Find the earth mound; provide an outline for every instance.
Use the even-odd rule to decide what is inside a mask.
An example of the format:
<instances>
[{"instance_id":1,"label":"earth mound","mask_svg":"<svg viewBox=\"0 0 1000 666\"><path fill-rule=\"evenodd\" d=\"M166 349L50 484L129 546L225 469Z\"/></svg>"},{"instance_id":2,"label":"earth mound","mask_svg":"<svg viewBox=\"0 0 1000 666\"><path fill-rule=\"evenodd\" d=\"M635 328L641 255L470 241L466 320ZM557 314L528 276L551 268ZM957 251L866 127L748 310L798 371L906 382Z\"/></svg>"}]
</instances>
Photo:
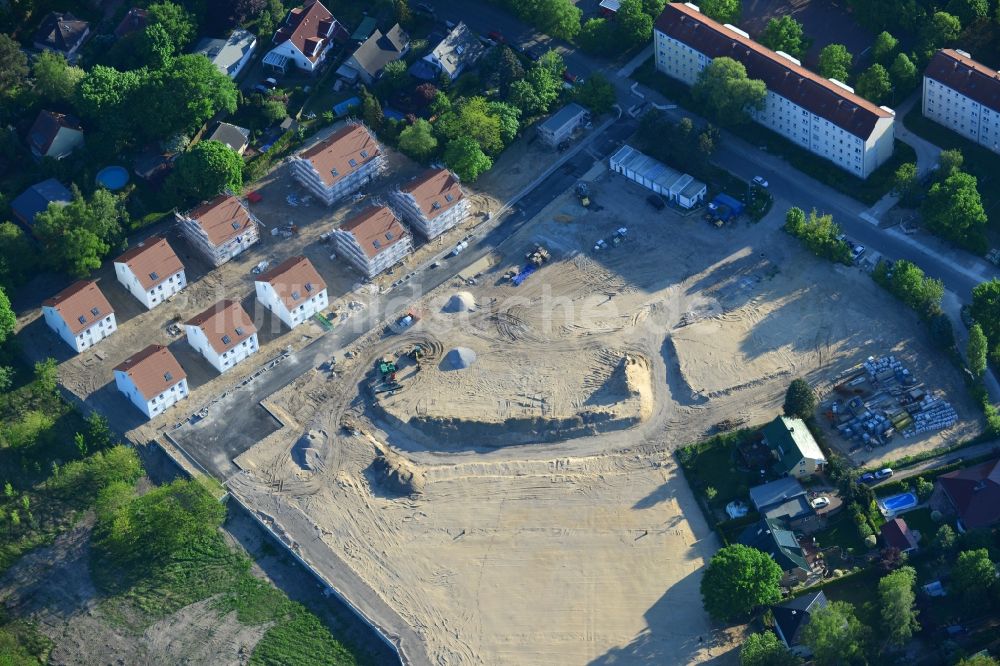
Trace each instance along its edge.
<instances>
[{"instance_id":1,"label":"earth mound","mask_svg":"<svg viewBox=\"0 0 1000 666\"><path fill-rule=\"evenodd\" d=\"M474 351L466 347L457 347L447 352L443 361L442 366L442 370L460 370L468 368L475 363L477 356Z\"/></svg>"},{"instance_id":2,"label":"earth mound","mask_svg":"<svg viewBox=\"0 0 1000 666\"><path fill-rule=\"evenodd\" d=\"M460 291L452 295L444 306L442 311L449 313L472 312L476 307L476 302L474 296L467 291Z\"/></svg>"}]
</instances>

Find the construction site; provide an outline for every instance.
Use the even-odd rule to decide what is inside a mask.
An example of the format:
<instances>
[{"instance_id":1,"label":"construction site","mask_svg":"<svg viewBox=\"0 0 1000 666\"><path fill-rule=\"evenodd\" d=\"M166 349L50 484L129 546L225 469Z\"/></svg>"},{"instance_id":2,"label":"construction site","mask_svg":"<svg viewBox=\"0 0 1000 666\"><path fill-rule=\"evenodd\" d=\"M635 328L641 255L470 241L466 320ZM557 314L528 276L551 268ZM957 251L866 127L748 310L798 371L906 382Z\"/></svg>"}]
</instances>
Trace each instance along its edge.
<instances>
[{"instance_id":1,"label":"construction site","mask_svg":"<svg viewBox=\"0 0 1000 666\"><path fill-rule=\"evenodd\" d=\"M715 227L692 215L651 208L645 190L598 165L583 177L587 187L571 189L476 262L261 403L281 426L234 459L239 472L227 481L232 494L400 647L409 663L697 663L733 655L741 637L713 631L699 604L699 571L719 546L676 466L672 450L725 427L758 424L775 417L790 380L803 376L828 404L850 370L886 354L948 395L954 418L854 456L904 455L937 447L979 427L958 371L935 350L914 316L858 269L820 262L779 231L781 214L774 213L759 224ZM878 327L856 325L877 316Z\"/></svg>"}]
</instances>

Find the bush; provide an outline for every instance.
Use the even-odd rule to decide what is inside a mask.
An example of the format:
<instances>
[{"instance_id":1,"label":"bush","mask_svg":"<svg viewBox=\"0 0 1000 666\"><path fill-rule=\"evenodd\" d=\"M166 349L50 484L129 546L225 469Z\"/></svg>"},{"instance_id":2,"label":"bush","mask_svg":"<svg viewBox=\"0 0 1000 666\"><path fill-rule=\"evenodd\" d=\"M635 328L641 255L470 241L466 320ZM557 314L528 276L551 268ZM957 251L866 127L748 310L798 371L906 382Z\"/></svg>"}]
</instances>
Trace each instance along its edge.
<instances>
[{"instance_id":1,"label":"bush","mask_svg":"<svg viewBox=\"0 0 1000 666\"><path fill-rule=\"evenodd\" d=\"M834 223L831 215L818 215L815 209L807 217L801 209L794 207L787 212L784 230L790 234L802 240L804 245L815 255L837 262L849 265L853 263L851 249L846 242L839 238L841 232L839 226Z\"/></svg>"}]
</instances>

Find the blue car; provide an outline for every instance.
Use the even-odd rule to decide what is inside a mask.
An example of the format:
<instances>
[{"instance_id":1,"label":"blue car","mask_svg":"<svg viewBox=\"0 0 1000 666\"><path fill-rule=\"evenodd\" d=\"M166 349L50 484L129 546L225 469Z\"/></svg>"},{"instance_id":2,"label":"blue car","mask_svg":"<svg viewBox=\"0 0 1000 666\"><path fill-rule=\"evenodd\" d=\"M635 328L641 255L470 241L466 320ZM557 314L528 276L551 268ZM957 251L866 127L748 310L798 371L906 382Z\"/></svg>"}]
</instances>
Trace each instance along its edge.
<instances>
[{"instance_id":1,"label":"blue car","mask_svg":"<svg viewBox=\"0 0 1000 666\"><path fill-rule=\"evenodd\" d=\"M859 480L862 483L873 483L877 481L876 477L873 473L869 472L862 475Z\"/></svg>"}]
</instances>

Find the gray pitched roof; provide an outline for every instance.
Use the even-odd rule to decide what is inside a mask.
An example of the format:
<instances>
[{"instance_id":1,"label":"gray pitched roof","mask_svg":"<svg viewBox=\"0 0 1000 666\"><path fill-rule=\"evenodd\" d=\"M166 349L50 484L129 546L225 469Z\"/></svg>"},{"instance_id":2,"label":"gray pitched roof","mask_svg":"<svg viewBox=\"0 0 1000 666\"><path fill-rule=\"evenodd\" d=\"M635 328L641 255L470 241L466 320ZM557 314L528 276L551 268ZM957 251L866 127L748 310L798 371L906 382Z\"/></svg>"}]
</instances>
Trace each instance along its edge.
<instances>
[{"instance_id":1,"label":"gray pitched roof","mask_svg":"<svg viewBox=\"0 0 1000 666\"><path fill-rule=\"evenodd\" d=\"M770 506L801 495L805 495L805 490L799 481L792 477L784 477L784 478L751 488L749 492L751 501L759 512Z\"/></svg>"},{"instance_id":2,"label":"gray pitched roof","mask_svg":"<svg viewBox=\"0 0 1000 666\"><path fill-rule=\"evenodd\" d=\"M385 34L376 29L372 35L354 51L353 57L359 66L372 77L377 76L388 63L400 58L405 50L409 42L409 37L397 23Z\"/></svg>"}]
</instances>

